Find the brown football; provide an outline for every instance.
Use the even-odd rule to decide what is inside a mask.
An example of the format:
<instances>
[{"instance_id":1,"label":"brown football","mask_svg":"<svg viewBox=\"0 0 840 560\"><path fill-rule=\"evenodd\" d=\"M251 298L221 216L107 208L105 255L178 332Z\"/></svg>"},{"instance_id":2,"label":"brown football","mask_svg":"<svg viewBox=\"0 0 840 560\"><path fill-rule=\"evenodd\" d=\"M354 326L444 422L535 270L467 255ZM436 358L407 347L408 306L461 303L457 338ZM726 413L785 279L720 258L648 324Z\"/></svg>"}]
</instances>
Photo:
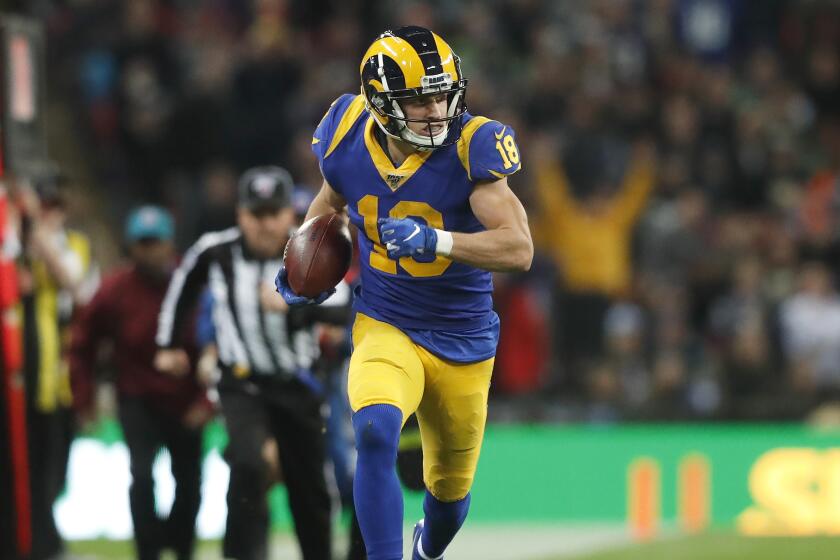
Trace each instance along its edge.
<instances>
[{"instance_id":1,"label":"brown football","mask_svg":"<svg viewBox=\"0 0 840 560\"><path fill-rule=\"evenodd\" d=\"M352 243L349 230L342 216L334 213L319 216L311 219L303 224L290 239L285 250L284 259L289 285L296 294L311 298L333 288L343 279L349 268L352 256Z\"/></svg>"}]
</instances>

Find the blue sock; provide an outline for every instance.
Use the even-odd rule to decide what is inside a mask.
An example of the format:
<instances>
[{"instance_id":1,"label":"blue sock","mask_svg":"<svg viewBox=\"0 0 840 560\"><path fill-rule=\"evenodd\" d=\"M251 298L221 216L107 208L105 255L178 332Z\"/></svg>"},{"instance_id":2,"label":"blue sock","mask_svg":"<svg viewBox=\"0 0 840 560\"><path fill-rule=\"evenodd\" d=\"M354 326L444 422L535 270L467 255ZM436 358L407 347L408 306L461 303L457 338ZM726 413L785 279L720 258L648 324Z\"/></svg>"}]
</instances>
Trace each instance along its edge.
<instances>
[{"instance_id":1,"label":"blue sock","mask_svg":"<svg viewBox=\"0 0 840 560\"><path fill-rule=\"evenodd\" d=\"M456 502L443 502L437 499L427 490L425 496L423 507L425 516L421 541L423 552L428 558L437 558L442 555L462 525L468 513L470 502L470 493L466 497Z\"/></svg>"},{"instance_id":2,"label":"blue sock","mask_svg":"<svg viewBox=\"0 0 840 560\"><path fill-rule=\"evenodd\" d=\"M402 421L402 411L393 405L379 404L365 407L356 412L352 418L358 455L353 490L357 517L366 547L369 560L402 560L402 538L404 509L402 489L396 473L396 460Z\"/></svg>"}]
</instances>

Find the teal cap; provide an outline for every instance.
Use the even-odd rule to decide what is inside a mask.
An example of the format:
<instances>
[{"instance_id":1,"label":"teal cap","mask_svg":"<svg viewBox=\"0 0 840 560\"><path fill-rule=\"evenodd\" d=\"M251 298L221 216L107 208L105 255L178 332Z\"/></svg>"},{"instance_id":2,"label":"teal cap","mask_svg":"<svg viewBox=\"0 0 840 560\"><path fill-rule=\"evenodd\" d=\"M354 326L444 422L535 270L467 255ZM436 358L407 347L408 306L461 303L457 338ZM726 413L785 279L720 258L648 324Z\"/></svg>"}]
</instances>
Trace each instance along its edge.
<instances>
[{"instance_id":1,"label":"teal cap","mask_svg":"<svg viewBox=\"0 0 840 560\"><path fill-rule=\"evenodd\" d=\"M166 210L157 206L147 205L134 209L129 215L125 224L125 237L128 242L135 242L142 239L154 239L168 241L173 239L174 233L174 223L171 214Z\"/></svg>"}]
</instances>

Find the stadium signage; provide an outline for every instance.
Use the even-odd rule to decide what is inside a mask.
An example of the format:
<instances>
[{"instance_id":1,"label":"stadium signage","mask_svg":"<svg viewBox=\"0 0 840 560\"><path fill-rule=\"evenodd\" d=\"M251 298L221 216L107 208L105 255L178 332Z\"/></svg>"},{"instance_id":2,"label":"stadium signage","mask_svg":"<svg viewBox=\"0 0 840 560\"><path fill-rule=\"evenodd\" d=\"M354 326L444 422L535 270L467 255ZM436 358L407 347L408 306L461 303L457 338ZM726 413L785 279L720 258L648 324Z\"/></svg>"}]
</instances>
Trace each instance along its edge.
<instances>
[{"instance_id":1,"label":"stadium signage","mask_svg":"<svg viewBox=\"0 0 840 560\"><path fill-rule=\"evenodd\" d=\"M767 536L809 536L825 534L835 535L840 533L840 448L819 449L811 448L781 448L771 450L759 457L749 472L749 491L754 502L739 515L736 522L739 532L746 535Z\"/></svg>"}]
</instances>

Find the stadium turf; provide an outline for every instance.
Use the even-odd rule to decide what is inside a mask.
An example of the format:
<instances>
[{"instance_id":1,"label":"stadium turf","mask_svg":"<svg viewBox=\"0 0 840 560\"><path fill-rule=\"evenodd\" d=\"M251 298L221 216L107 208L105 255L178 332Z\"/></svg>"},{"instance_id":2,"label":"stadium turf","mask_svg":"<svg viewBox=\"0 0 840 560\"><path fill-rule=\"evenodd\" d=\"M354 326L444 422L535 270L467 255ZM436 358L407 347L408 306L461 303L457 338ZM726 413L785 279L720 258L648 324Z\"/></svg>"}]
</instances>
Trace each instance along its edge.
<instances>
[{"instance_id":1,"label":"stadium turf","mask_svg":"<svg viewBox=\"0 0 840 560\"><path fill-rule=\"evenodd\" d=\"M97 540L73 541L67 543L67 548L70 554L70 558L81 560L129 560L134 557L134 549L132 541L118 540L107 540L101 539ZM197 544L196 558L219 558L218 551L221 545L218 541L203 541ZM168 556L164 555L163 558L174 558L174 555Z\"/></svg>"},{"instance_id":2,"label":"stadium turf","mask_svg":"<svg viewBox=\"0 0 840 560\"><path fill-rule=\"evenodd\" d=\"M558 549L558 555L546 556L539 555L539 560L837 560L840 556L840 538L745 538L726 532L716 532L700 536L668 538L647 544L621 545L602 552L582 554L571 554ZM69 544L70 553L86 560L128 560L134 556L130 541L77 541ZM197 560L220 560L220 543L216 541L203 541L199 545L195 555ZM487 555L475 550L462 551L451 560L479 560ZM508 560L537 560L532 554L523 559L511 554ZM282 554L282 557L297 558L296 554ZM505 557L500 550L493 559Z\"/></svg>"},{"instance_id":3,"label":"stadium turf","mask_svg":"<svg viewBox=\"0 0 840 560\"><path fill-rule=\"evenodd\" d=\"M546 560L788 560L835 560L840 558L840 538L780 538L749 538L726 533L713 533L700 536L677 538L637 545L630 545L604 552L575 556L561 556L543 559Z\"/></svg>"}]
</instances>

